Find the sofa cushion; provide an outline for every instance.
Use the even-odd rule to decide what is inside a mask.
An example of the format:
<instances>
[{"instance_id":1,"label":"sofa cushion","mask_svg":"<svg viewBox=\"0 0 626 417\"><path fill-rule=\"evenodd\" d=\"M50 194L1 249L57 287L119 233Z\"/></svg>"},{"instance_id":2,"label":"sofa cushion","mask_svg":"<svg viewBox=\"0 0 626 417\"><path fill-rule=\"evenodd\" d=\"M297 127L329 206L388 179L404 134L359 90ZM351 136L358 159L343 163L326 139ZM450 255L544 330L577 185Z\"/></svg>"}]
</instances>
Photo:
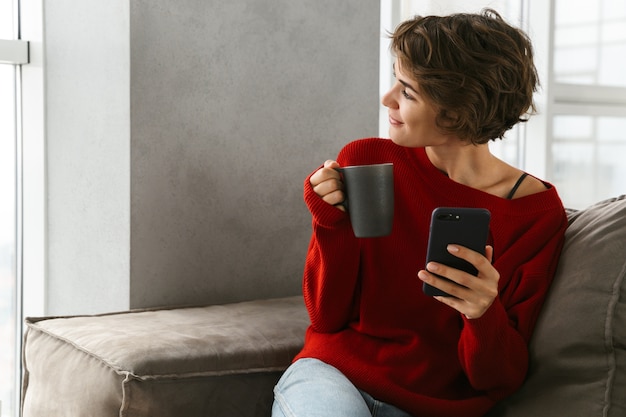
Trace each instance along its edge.
<instances>
[{"instance_id":1,"label":"sofa cushion","mask_svg":"<svg viewBox=\"0 0 626 417\"><path fill-rule=\"evenodd\" d=\"M220 415L227 416L267 416L273 399L272 388L303 344L304 332L310 322L301 296L203 307L147 310L90 316L28 318L24 347L23 417L114 417L164 417Z\"/></svg>"},{"instance_id":2,"label":"sofa cushion","mask_svg":"<svg viewBox=\"0 0 626 417\"><path fill-rule=\"evenodd\" d=\"M527 380L521 390L497 407L490 415L505 417L547 417L558 416L613 417L626 416L626 195L598 203L584 210L568 213L570 224L566 232L566 239L556 275L542 311L530 345L530 366Z\"/></svg>"}]
</instances>

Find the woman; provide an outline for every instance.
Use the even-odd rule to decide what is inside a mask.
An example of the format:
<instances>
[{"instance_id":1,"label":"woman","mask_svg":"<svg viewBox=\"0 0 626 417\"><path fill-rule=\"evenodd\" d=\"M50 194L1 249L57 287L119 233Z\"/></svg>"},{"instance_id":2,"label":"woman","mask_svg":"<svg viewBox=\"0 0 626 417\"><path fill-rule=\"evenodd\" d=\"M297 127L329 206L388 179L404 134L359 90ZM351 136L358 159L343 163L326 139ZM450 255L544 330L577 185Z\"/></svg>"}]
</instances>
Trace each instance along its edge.
<instances>
[{"instance_id":1,"label":"woman","mask_svg":"<svg viewBox=\"0 0 626 417\"><path fill-rule=\"evenodd\" d=\"M527 345L557 264L567 222L562 204L554 187L509 165L490 154L487 142L497 139L534 110L532 95L538 83L530 41L524 33L506 23L494 10L485 10L482 14L418 17L401 24L391 36L396 81L381 102L389 109L390 139L364 139L347 144L335 161L328 161L305 181L305 199L313 218L313 233L306 261L303 290L311 321L304 347L275 388L273 416L482 416L497 402L514 392L524 382L528 361ZM394 166L395 213L393 231L388 237L355 239L343 206L343 185L336 167L393 162ZM484 207L491 211L490 238L484 255L456 245L449 245L450 253L473 264L479 273L476 277L440 264L425 264L430 215L434 207ZM453 297L427 297L422 291L423 282L440 289ZM435 273L451 280L438 279Z\"/></svg>"}]
</instances>

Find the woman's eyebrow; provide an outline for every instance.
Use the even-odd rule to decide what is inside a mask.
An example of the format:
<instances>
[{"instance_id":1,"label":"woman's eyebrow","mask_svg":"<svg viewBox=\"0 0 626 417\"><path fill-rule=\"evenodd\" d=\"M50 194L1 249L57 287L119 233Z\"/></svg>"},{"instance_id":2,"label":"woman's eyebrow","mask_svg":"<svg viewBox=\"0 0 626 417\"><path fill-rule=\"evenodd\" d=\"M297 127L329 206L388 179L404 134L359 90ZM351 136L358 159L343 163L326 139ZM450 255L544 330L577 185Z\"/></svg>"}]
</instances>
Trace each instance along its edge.
<instances>
[{"instance_id":1,"label":"woman's eyebrow","mask_svg":"<svg viewBox=\"0 0 626 417\"><path fill-rule=\"evenodd\" d=\"M399 82L406 88L411 90L417 94L419 94L419 93L416 89L406 82L398 79Z\"/></svg>"},{"instance_id":2,"label":"woman's eyebrow","mask_svg":"<svg viewBox=\"0 0 626 417\"><path fill-rule=\"evenodd\" d=\"M405 81L402 80L397 78L397 74L395 68L395 62L393 65L393 73L397 80L406 88L411 90L417 94L419 94L419 93L416 88L415 88Z\"/></svg>"}]
</instances>

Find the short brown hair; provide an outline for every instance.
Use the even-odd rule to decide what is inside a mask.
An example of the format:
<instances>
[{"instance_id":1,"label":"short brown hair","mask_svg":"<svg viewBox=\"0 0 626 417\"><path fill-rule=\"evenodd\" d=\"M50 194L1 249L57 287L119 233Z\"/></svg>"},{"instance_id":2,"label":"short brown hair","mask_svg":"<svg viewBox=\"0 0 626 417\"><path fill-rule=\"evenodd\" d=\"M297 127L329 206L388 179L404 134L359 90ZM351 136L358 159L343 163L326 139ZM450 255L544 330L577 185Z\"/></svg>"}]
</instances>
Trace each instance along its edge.
<instances>
[{"instance_id":1,"label":"short brown hair","mask_svg":"<svg viewBox=\"0 0 626 417\"><path fill-rule=\"evenodd\" d=\"M529 115L536 111L532 96L539 84L537 72L533 62L533 51L531 41L523 31L506 23L497 12L491 9L485 9L479 14L455 14L448 16L417 16L400 24L391 36L391 50L396 55L403 70L417 82L419 90L438 109L437 124L442 130L456 135L475 144L482 144L501 137L517 123L527 121Z\"/></svg>"}]
</instances>

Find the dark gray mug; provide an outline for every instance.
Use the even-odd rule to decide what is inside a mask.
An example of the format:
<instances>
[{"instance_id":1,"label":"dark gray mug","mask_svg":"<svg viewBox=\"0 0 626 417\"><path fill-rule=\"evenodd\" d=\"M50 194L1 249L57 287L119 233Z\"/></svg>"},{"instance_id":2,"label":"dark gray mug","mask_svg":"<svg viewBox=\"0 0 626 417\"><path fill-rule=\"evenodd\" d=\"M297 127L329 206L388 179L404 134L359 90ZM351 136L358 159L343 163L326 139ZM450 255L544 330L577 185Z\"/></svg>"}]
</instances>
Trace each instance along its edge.
<instances>
[{"instance_id":1,"label":"dark gray mug","mask_svg":"<svg viewBox=\"0 0 626 417\"><path fill-rule=\"evenodd\" d=\"M393 163L366 165L342 167L337 169L343 176L346 198L343 204L349 214L352 227L356 237L380 237L389 235L392 230L394 207Z\"/></svg>"}]
</instances>

